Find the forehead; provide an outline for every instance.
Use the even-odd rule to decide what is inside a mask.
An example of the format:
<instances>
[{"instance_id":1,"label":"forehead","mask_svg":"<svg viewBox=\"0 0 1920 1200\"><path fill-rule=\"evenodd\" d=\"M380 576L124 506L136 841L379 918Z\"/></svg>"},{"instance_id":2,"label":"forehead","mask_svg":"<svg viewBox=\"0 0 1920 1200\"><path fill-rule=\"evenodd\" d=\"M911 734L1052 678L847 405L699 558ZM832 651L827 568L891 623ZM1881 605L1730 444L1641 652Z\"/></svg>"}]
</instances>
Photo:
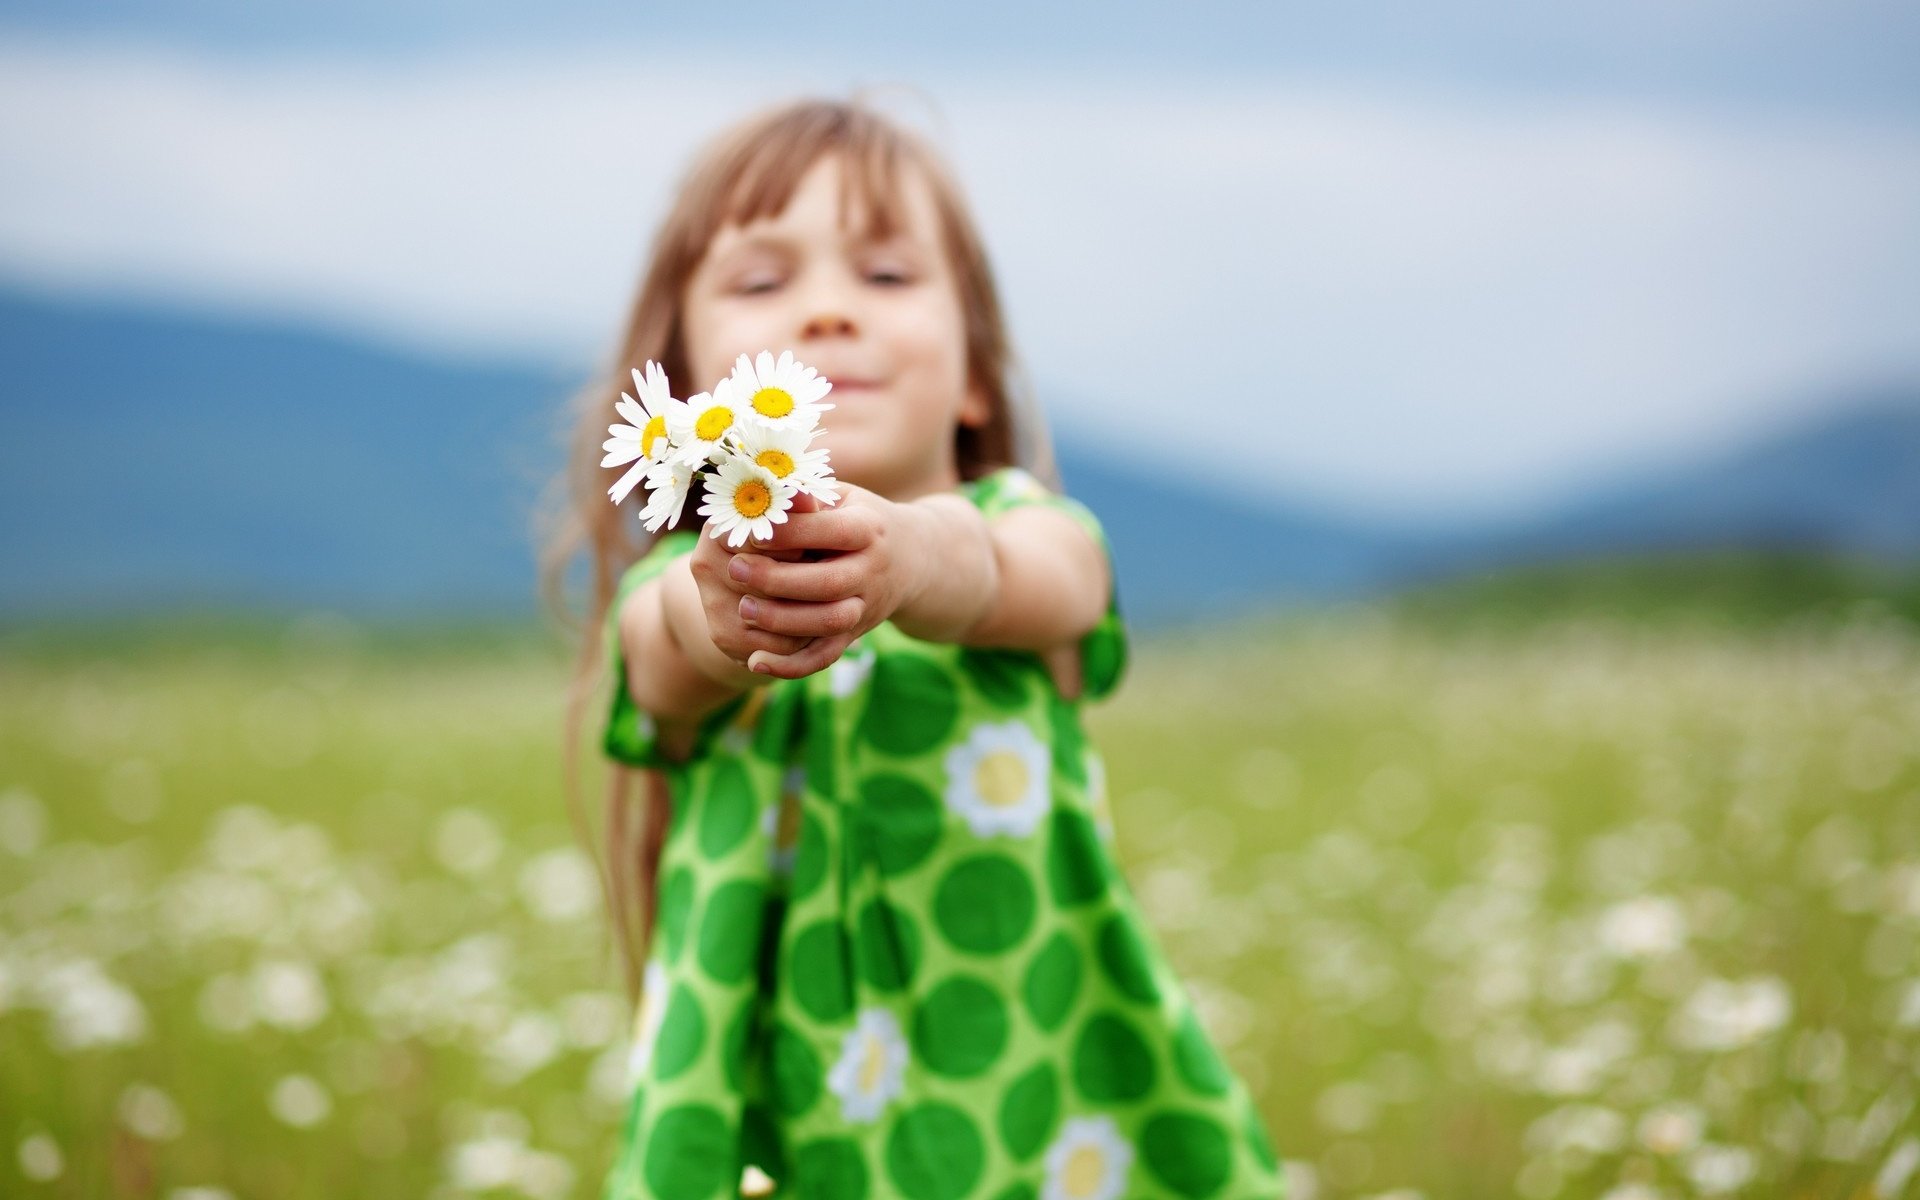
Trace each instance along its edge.
<instances>
[{"instance_id":1,"label":"forehead","mask_svg":"<svg viewBox=\"0 0 1920 1200\"><path fill-rule=\"evenodd\" d=\"M872 173L848 169L843 154L823 153L796 180L783 208L752 217L745 222L725 222L716 230L708 254L714 256L744 243L774 238L809 238L849 244L898 240L919 243L931 249L937 245L937 214L930 184L918 166L908 160L896 163L889 179Z\"/></svg>"}]
</instances>

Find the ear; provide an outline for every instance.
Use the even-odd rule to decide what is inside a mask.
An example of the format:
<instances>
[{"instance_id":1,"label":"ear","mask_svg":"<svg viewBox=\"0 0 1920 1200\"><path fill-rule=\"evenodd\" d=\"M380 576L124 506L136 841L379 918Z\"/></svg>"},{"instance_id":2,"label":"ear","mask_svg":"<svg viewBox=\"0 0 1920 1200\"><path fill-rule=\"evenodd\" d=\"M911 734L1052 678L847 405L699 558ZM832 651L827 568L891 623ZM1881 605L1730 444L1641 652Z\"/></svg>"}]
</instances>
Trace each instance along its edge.
<instances>
[{"instance_id":1,"label":"ear","mask_svg":"<svg viewBox=\"0 0 1920 1200\"><path fill-rule=\"evenodd\" d=\"M958 416L959 425L976 428L982 427L990 421L992 414L991 404L986 391L978 382L969 382Z\"/></svg>"}]
</instances>

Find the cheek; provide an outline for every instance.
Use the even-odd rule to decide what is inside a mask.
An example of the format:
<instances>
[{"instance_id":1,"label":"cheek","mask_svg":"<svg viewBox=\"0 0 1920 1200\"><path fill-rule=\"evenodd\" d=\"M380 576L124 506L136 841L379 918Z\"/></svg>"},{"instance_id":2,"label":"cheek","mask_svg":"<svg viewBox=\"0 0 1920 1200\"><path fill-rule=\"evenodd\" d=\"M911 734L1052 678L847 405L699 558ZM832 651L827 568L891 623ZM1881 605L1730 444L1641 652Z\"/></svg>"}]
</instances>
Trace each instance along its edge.
<instances>
[{"instance_id":1,"label":"cheek","mask_svg":"<svg viewBox=\"0 0 1920 1200\"><path fill-rule=\"evenodd\" d=\"M762 315L729 308L690 305L685 314L689 367L695 374L680 395L709 390L731 372L739 354L755 355L761 350L778 351L785 343L779 341L779 324Z\"/></svg>"},{"instance_id":2,"label":"cheek","mask_svg":"<svg viewBox=\"0 0 1920 1200\"><path fill-rule=\"evenodd\" d=\"M915 309L910 320L900 331L902 342L910 347L912 360L923 375L950 383L964 377L966 352L964 327L957 312L950 304L931 303Z\"/></svg>"}]
</instances>

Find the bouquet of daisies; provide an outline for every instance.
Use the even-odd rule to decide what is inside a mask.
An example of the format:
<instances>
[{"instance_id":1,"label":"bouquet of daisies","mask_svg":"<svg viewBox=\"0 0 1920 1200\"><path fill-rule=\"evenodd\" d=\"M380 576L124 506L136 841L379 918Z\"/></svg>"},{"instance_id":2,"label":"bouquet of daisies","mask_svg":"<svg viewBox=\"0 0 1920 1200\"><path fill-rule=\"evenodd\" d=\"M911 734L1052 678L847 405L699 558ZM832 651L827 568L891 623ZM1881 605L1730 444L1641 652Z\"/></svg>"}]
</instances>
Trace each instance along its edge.
<instances>
[{"instance_id":1,"label":"bouquet of daisies","mask_svg":"<svg viewBox=\"0 0 1920 1200\"><path fill-rule=\"evenodd\" d=\"M610 425L602 467L633 464L608 490L614 504L619 504L643 481L649 493L639 517L650 534L675 525L697 477L704 483L704 498L698 513L706 518L710 537L726 534L729 547L740 547L748 537L771 538L774 524L785 522L797 494L806 493L829 505L839 498L826 450L807 448L819 433L819 415L835 406L821 402L832 384L784 350L777 360L764 350L754 360L742 353L731 373L712 389L685 400L672 398L665 370L652 360L632 372L638 399L623 392L615 407L628 423Z\"/></svg>"}]
</instances>

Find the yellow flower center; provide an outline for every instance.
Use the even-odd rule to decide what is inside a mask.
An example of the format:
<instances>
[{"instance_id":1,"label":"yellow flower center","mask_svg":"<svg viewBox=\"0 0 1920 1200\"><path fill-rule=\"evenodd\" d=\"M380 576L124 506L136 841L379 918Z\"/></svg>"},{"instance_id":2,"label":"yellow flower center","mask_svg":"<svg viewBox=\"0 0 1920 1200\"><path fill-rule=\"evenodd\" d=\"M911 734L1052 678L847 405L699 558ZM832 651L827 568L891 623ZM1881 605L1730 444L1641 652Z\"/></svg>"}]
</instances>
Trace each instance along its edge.
<instances>
[{"instance_id":1,"label":"yellow flower center","mask_svg":"<svg viewBox=\"0 0 1920 1200\"><path fill-rule=\"evenodd\" d=\"M654 416L646 424L641 435L641 444L643 456L651 456L652 446L659 437L664 436L666 429L666 421L664 416Z\"/></svg>"},{"instance_id":2,"label":"yellow flower center","mask_svg":"<svg viewBox=\"0 0 1920 1200\"><path fill-rule=\"evenodd\" d=\"M752 407L761 415L770 418L784 417L794 409L794 398L786 391L780 388L766 387L756 392L751 400Z\"/></svg>"},{"instance_id":3,"label":"yellow flower center","mask_svg":"<svg viewBox=\"0 0 1920 1200\"><path fill-rule=\"evenodd\" d=\"M710 441L716 440L733 424L733 412L723 404L705 410L697 420L695 428L696 434L701 440Z\"/></svg>"},{"instance_id":4,"label":"yellow flower center","mask_svg":"<svg viewBox=\"0 0 1920 1200\"><path fill-rule=\"evenodd\" d=\"M778 478L784 478L792 472L794 465L792 458L783 451L776 449L767 449L759 453L754 460L757 465L765 468Z\"/></svg>"},{"instance_id":5,"label":"yellow flower center","mask_svg":"<svg viewBox=\"0 0 1920 1200\"><path fill-rule=\"evenodd\" d=\"M884 1048L878 1037L870 1036L866 1039L859 1076L861 1093L871 1094L878 1089L885 1064Z\"/></svg>"},{"instance_id":6,"label":"yellow flower center","mask_svg":"<svg viewBox=\"0 0 1920 1200\"><path fill-rule=\"evenodd\" d=\"M734 494L734 506L740 514L750 519L762 516L770 506L772 497L768 488L758 480L748 480L738 485Z\"/></svg>"},{"instance_id":7,"label":"yellow flower center","mask_svg":"<svg viewBox=\"0 0 1920 1200\"><path fill-rule=\"evenodd\" d=\"M1069 1156L1062 1173L1062 1181L1067 1195L1074 1197L1089 1197L1094 1195L1103 1173L1103 1158L1099 1148L1092 1145L1082 1145L1075 1148Z\"/></svg>"},{"instance_id":8,"label":"yellow flower center","mask_svg":"<svg viewBox=\"0 0 1920 1200\"><path fill-rule=\"evenodd\" d=\"M1028 772L1026 764L1016 752L1009 750L997 750L982 757L974 769L974 783L976 792L989 805L1001 808L1010 807L1020 802L1027 790Z\"/></svg>"}]
</instances>

